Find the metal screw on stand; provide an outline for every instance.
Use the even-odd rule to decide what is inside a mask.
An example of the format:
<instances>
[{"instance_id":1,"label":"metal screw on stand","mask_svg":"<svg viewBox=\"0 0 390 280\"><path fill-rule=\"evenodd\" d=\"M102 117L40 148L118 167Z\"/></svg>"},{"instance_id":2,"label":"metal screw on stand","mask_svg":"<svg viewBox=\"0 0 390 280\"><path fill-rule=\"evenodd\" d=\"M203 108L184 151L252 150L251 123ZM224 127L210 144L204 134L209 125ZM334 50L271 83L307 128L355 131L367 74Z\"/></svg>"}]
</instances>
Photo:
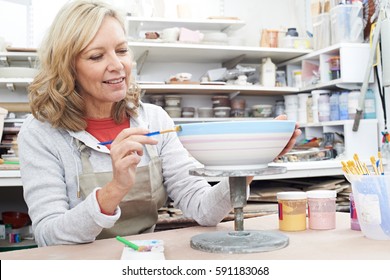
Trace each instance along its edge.
<instances>
[{"instance_id":1,"label":"metal screw on stand","mask_svg":"<svg viewBox=\"0 0 390 280\"><path fill-rule=\"evenodd\" d=\"M191 175L207 177L229 177L230 191L230 197L232 205L234 209L234 231L230 231L226 232L222 231L210 232L197 235L191 238L191 248L199 250L214 253L251 253L269 251L280 249L288 246L288 237L276 231L264 231L244 230L244 208L247 204L246 177L260 175L273 175L287 172L285 167L267 167L262 169L248 170L214 170L201 168L188 171Z\"/></svg>"}]
</instances>

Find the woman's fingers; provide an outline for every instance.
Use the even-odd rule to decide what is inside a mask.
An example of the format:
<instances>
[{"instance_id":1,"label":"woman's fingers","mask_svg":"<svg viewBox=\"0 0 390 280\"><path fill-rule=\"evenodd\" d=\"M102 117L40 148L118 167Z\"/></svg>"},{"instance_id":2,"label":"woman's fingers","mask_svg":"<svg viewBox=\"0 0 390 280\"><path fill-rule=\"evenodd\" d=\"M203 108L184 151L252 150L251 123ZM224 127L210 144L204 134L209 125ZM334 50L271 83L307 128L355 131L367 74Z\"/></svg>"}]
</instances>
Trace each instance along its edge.
<instances>
[{"instance_id":1,"label":"woman's fingers","mask_svg":"<svg viewBox=\"0 0 390 280\"><path fill-rule=\"evenodd\" d=\"M282 151L278 156L282 156L283 155L292 149L296 143L297 139L301 134L303 132L299 129L299 125L297 122L295 125L295 129L289 141ZM287 116L285 115L280 115L274 118L277 120L287 120Z\"/></svg>"}]
</instances>

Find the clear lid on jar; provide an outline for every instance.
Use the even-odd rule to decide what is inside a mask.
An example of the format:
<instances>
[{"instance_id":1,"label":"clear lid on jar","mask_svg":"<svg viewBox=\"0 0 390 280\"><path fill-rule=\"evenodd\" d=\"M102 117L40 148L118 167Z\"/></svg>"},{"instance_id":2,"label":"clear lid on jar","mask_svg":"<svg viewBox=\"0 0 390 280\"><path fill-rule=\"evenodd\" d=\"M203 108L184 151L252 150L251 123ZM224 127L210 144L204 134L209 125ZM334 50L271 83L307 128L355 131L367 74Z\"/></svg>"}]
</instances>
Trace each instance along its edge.
<instances>
[{"instance_id":1,"label":"clear lid on jar","mask_svg":"<svg viewBox=\"0 0 390 280\"><path fill-rule=\"evenodd\" d=\"M307 194L307 198L334 198L338 195L337 194L335 190L315 190L311 191L308 191Z\"/></svg>"},{"instance_id":2,"label":"clear lid on jar","mask_svg":"<svg viewBox=\"0 0 390 280\"><path fill-rule=\"evenodd\" d=\"M284 200L293 200L306 199L307 197L305 192L297 191L291 191L287 192L278 192L277 195L277 199Z\"/></svg>"}]
</instances>

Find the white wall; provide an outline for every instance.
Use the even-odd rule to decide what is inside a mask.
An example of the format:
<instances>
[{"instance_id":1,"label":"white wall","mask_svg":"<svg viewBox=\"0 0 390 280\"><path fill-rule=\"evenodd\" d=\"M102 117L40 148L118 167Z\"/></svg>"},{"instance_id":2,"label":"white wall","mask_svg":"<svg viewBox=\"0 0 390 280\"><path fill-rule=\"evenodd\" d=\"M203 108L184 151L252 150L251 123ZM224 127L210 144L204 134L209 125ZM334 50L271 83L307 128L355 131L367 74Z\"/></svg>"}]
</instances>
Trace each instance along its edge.
<instances>
[{"instance_id":1,"label":"white wall","mask_svg":"<svg viewBox=\"0 0 390 280\"><path fill-rule=\"evenodd\" d=\"M133 12L143 15L147 3L155 4L154 15L177 18L177 5L186 5L189 9L189 14L191 18L206 18L210 16L232 16L240 18L246 22L246 26L237 32L246 39L247 45L258 46L262 28L275 29L293 27L297 27L300 33L304 35L305 29L304 22L305 16L304 12L305 0L202 0L104 0L119 7L128 12ZM16 47L38 47L45 32L60 8L67 0L58 0L54 1L40 0L27 0L24 2L31 2L31 9L33 16L31 23L27 24L27 17L28 11L27 6L15 3L10 0L0 0L0 37L4 37L6 41L11 43ZM27 33L28 29L32 29L32 34ZM32 41L28 40L28 36L32 36Z\"/></svg>"}]
</instances>

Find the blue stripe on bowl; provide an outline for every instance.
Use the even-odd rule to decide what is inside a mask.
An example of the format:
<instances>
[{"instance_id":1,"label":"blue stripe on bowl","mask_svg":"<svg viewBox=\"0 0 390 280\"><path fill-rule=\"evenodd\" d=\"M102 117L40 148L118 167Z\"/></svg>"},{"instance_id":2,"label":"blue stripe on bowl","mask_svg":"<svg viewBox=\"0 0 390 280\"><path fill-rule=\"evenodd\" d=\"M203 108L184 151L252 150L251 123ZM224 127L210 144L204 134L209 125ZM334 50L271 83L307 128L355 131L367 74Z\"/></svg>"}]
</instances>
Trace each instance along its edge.
<instances>
[{"instance_id":1,"label":"blue stripe on bowl","mask_svg":"<svg viewBox=\"0 0 390 280\"><path fill-rule=\"evenodd\" d=\"M229 138L229 135L226 136L228 137L223 139L219 138L213 138L215 139L207 138L200 138L196 137L192 138L191 136L184 136L180 138L181 142L184 143L210 143L215 142L219 143L228 142L235 142L233 143L242 142L257 142L262 141L260 142L269 141L279 141L284 138L286 138L291 135L289 134L286 133L282 134L278 134L277 136L257 135L253 136L255 137L248 137L250 136L239 138Z\"/></svg>"},{"instance_id":2,"label":"blue stripe on bowl","mask_svg":"<svg viewBox=\"0 0 390 280\"><path fill-rule=\"evenodd\" d=\"M263 120L259 121L239 121L217 122L191 123L185 124L181 124L181 131L177 132L178 136L195 135L220 134L232 134L265 133L278 133L282 132L287 133L292 133L295 127L295 121L283 120Z\"/></svg>"}]
</instances>

